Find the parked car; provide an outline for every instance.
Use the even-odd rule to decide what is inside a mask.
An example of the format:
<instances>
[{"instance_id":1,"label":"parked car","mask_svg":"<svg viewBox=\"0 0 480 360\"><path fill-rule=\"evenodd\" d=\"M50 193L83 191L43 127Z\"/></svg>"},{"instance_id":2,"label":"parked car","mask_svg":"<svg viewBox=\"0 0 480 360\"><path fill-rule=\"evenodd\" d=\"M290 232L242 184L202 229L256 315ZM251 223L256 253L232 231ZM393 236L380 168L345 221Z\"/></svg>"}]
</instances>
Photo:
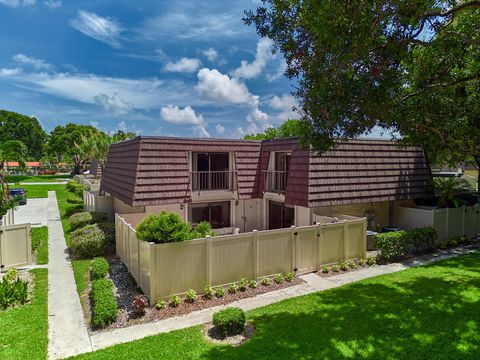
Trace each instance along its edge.
<instances>
[{"instance_id":1,"label":"parked car","mask_svg":"<svg viewBox=\"0 0 480 360\"><path fill-rule=\"evenodd\" d=\"M24 189L22 188L14 188L9 190L10 197L14 199L18 202L19 205L26 205L27 203L27 195Z\"/></svg>"}]
</instances>

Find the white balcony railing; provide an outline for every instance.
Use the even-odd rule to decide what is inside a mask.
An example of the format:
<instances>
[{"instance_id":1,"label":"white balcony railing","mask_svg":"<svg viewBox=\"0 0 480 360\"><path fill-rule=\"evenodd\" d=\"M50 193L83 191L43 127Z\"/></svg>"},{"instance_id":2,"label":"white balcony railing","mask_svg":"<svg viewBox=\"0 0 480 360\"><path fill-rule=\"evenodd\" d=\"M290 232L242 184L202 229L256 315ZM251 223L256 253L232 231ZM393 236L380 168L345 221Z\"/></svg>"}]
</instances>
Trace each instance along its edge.
<instances>
[{"instance_id":1,"label":"white balcony railing","mask_svg":"<svg viewBox=\"0 0 480 360\"><path fill-rule=\"evenodd\" d=\"M205 191L235 191L235 171L200 171L198 172L191 172L191 187L192 191L200 192Z\"/></svg>"},{"instance_id":2,"label":"white balcony railing","mask_svg":"<svg viewBox=\"0 0 480 360\"><path fill-rule=\"evenodd\" d=\"M285 193L286 189L287 181L287 171L264 171L265 187L265 192Z\"/></svg>"}]
</instances>

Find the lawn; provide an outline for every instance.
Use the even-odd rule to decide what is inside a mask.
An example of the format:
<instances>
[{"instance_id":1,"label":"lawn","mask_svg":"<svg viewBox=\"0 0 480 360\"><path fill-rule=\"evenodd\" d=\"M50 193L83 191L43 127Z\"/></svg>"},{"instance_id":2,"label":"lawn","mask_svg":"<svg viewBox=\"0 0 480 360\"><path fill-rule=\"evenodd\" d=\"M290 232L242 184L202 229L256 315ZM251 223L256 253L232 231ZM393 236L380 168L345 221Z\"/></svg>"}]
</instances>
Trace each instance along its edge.
<instances>
[{"instance_id":1,"label":"lawn","mask_svg":"<svg viewBox=\"0 0 480 360\"><path fill-rule=\"evenodd\" d=\"M19 188L23 188L27 193L27 199L32 198L47 198L48 196L48 191L55 190L55 191L60 190L64 190L66 186L62 185L20 185Z\"/></svg>"},{"instance_id":2,"label":"lawn","mask_svg":"<svg viewBox=\"0 0 480 360\"><path fill-rule=\"evenodd\" d=\"M42 227L32 228L31 238L32 240L32 251L37 251L37 264L48 264L48 227L44 226Z\"/></svg>"},{"instance_id":3,"label":"lawn","mask_svg":"<svg viewBox=\"0 0 480 360\"><path fill-rule=\"evenodd\" d=\"M237 348L216 345L206 342L201 335L201 327L195 327L151 337L80 356L80 359L205 359L386 359L480 359L480 253L476 253L392 274L376 277L334 289L285 301L248 312L248 319L256 328L254 336L245 344Z\"/></svg>"},{"instance_id":4,"label":"lawn","mask_svg":"<svg viewBox=\"0 0 480 360\"><path fill-rule=\"evenodd\" d=\"M22 175L8 175L5 180L9 183L15 183L17 184L21 182L54 182L61 181L63 180L72 178L72 176L70 175L38 175L34 176Z\"/></svg>"},{"instance_id":5,"label":"lawn","mask_svg":"<svg viewBox=\"0 0 480 360\"><path fill-rule=\"evenodd\" d=\"M34 275L35 285L33 297L30 303L24 306L3 311L0 311L0 359L46 359L47 355L48 324L47 305L47 288L48 274L46 269L36 269L30 271Z\"/></svg>"}]
</instances>

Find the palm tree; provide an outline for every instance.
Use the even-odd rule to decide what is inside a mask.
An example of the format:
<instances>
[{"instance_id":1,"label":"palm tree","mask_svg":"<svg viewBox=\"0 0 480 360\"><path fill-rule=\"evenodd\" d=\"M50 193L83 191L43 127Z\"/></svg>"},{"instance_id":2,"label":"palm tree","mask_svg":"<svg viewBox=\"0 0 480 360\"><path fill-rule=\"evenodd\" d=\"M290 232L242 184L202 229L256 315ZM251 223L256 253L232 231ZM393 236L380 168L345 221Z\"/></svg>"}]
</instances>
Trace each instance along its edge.
<instances>
[{"instance_id":1,"label":"palm tree","mask_svg":"<svg viewBox=\"0 0 480 360\"><path fill-rule=\"evenodd\" d=\"M454 177L440 178L438 177L433 179L434 186L438 193L439 197L438 206L442 208L452 208L460 206L461 202L455 195L458 191L466 188L467 182L462 178Z\"/></svg>"},{"instance_id":2,"label":"palm tree","mask_svg":"<svg viewBox=\"0 0 480 360\"><path fill-rule=\"evenodd\" d=\"M19 163L20 167L25 168L25 161L27 150L26 146L20 141L14 140L10 140L0 144L0 217L4 215L9 209L14 207L15 203L11 201L8 189L8 185L5 180L4 175L4 166L6 162L10 161L14 161Z\"/></svg>"}]
</instances>

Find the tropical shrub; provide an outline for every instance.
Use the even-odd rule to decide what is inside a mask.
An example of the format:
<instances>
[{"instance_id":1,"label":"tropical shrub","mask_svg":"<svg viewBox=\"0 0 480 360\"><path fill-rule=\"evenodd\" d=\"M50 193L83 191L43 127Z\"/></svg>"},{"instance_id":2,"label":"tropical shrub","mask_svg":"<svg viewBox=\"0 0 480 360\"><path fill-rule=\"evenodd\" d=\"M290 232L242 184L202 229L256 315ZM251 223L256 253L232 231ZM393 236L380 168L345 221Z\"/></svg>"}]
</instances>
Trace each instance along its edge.
<instances>
[{"instance_id":1,"label":"tropical shrub","mask_svg":"<svg viewBox=\"0 0 480 360\"><path fill-rule=\"evenodd\" d=\"M244 330L246 322L246 317L244 311L239 308L233 307L229 307L213 314L213 323L225 336L229 336L239 334Z\"/></svg>"},{"instance_id":2,"label":"tropical shrub","mask_svg":"<svg viewBox=\"0 0 480 360\"><path fill-rule=\"evenodd\" d=\"M258 287L258 282L255 280L250 280L249 285L250 288L255 289Z\"/></svg>"},{"instance_id":3,"label":"tropical shrub","mask_svg":"<svg viewBox=\"0 0 480 360\"><path fill-rule=\"evenodd\" d=\"M155 305L155 308L159 310L163 309L165 308L167 304L165 300L163 299L159 299Z\"/></svg>"},{"instance_id":4,"label":"tropical shrub","mask_svg":"<svg viewBox=\"0 0 480 360\"><path fill-rule=\"evenodd\" d=\"M228 292L231 294L235 294L238 290L238 287L236 283L231 283L233 284L230 284L228 288Z\"/></svg>"},{"instance_id":5,"label":"tropical shrub","mask_svg":"<svg viewBox=\"0 0 480 360\"><path fill-rule=\"evenodd\" d=\"M213 289L210 285L206 285L204 289L204 293L203 296L208 299L212 299L214 294L214 290Z\"/></svg>"},{"instance_id":6,"label":"tropical shrub","mask_svg":"<svg viewBox=\"0 0 480 360\"><path fill-rule=\"evenodd\" d=\"M158 215L149 215L136 227L137 239L149 242L160 243L179 242L207 236L214 236L214 234L209 223L203 222L201 223L193 230L191 224L183 220L180 215L174 212L169 212L163 211Z\"/></svg>"},{"instance_id":7,"label":"tropical shrub","mask_svg":"<svg viewBox=\"0 0 480 360\"><path fill-rule=\"evenodd\" d=\"M271 279L267 277L264 277L261 281L262 285L266 286L270 286L272 283Z\"/></svg>"},{"instance_id":8,"label":"tropical shrub","mask_svg":"<svg viewBox=\"0 0 480 360\"><path fill-rule=\"evenodd\" d=\"M249 284L249 280L247 278L243 277L240 281L238 287L239 290L241 291L245 291L247 288Z\"/></svg>"},{"instance_id":9,"label":"tropical shrub","mask_svg":"<svg viewBox=\"0 0 480 360\"><path fill-rule=\"evenodd\" d=\"M68 217L72 216L74 214L78 213L83 212L83 204L75 204L75 205L67 207L65 211L65 215Z\"/></svg>"},{"instance_id":10,"label":"tropical shrub","mask_svg":"<svg viewBox=\"0 0 480 360\"><path fill-rule=\"evenodd\" d=\"M294 274L292 272L288 272L283 275L283 276L287 282L292 282L294 279Z\"/></svg>"},{"instance_id":11,"label":"tropical shrub","mask_svg":"<svg viewBox=\"0 0 480 360\"><path fill-rule=\"evenodd\" d=\"M340 264L340 270L344 271L348 271L349 269L348 263L346 261L342 261Z\"/></svg>"},{"instance_id":12,"label":"tropical shrub","mask_svg":"<svg viewBox=\"0 0 480 360\"><path fill-rule=\"evenodd\" d=\"M195 290L191 289L187 291L186 296L186 301L190 303L193 303L197 298L197 294Z\"/></svg>"},{"instance_id":13,"label":"tropical shrub","mask_svg":"<svg viewBox=\"0 0 480 360\"><path fill-rule=\"evenodd\" d=\"M28 299L28 283L18 277L16 269L12 268L7 271L7 272L0 281L0 309L3 310L16 305L22 305L26 303Z\"/></svg>"},{"instance_id":14,"label":"tropical shrub","mask_svg":"<svg viewBox=\"0 0 480 360\"><path fill-rule=\"evenodd\" d=\"M149 304L148 299L145 295L141 294L142 295L138 295L133 299L132 304L133 313L138 316L143 315L145 312L146 306L147 308Z\"/></svg>"},{"instance_id":15,"label":"tropical shrub","mask_svg":"<svg viewBox=\"0 0 480 360\"><path fill-rule=\"evenodd\" d=\"M408 239L408 235L406 231L400 230L402 231L387 232L374 235L373 240L373 245L377 252L377 258L379 261L384 263L398 260L405 256L407 252Z\"/></svg>"},{"instance_id":16,"label":"tropical shrub","mask_svg":"<svg viewBox=\"0 0 480 360\"><path fill-rule=\"evenodd\" d=\"M170 306L173 307L178 307L181 302L181 300L179 296L175 295L171 295L170 298Z\"/></svg>"},{"instance_id":17,"label":"tropical shrub","mask_svg":"<svg viewBox=\"0 0 480 360\"><path fill-rule=\"evenodd\" d=\"M219 298L222 298L224 295L224 288L222 287L217 287L215 290L215 296Z\"/></svg>"},{"instance_id":18,"label":"tropical shrub","mask_svg":"<svg viewBox=\"0 0 480 360\"><path fill-rule=\"evenodd\" d=\"M92 324L96 327L102 327L114 321L117 317L118 309L116 301L112 291L113 289L113 284L111 280L107 279L97 279L92 282Z\"/></svg>"},{"instance_id":19,"label":"tropical shrub","mask_svg":"<svg viewBox=\"0 0 480 360\"><path fill-rule=\"evenodd\" d=\"M282 275L283 274L278 274L274 275L274 279L273 277L275 283L279 284L283 283L284 279Z\"/></svg>"},{"instance_id":20,"label":"tropical shrub","mask_svg":"<svg viewBox=\"0 0 480 360\"><path fill-rule=\"evenodd\" d=\"M109 264L104 257L98 257L91 261L91 273L90 271L91 279L94 280L104 278L105 278L109 271Z\"/></svg>"},{"instance_id":21,"label":"tropical shrub","mask_svg":"<svg viewBox=\"0 0 480 360\"><path fill-rule=\"evenodd\" d=\"M99 223L107 221L107 217L105 213L97 212L81 212L71 215L69 218L69 222L72 230L75 230L91 224Z\"/></svg>"}]
</instances>

